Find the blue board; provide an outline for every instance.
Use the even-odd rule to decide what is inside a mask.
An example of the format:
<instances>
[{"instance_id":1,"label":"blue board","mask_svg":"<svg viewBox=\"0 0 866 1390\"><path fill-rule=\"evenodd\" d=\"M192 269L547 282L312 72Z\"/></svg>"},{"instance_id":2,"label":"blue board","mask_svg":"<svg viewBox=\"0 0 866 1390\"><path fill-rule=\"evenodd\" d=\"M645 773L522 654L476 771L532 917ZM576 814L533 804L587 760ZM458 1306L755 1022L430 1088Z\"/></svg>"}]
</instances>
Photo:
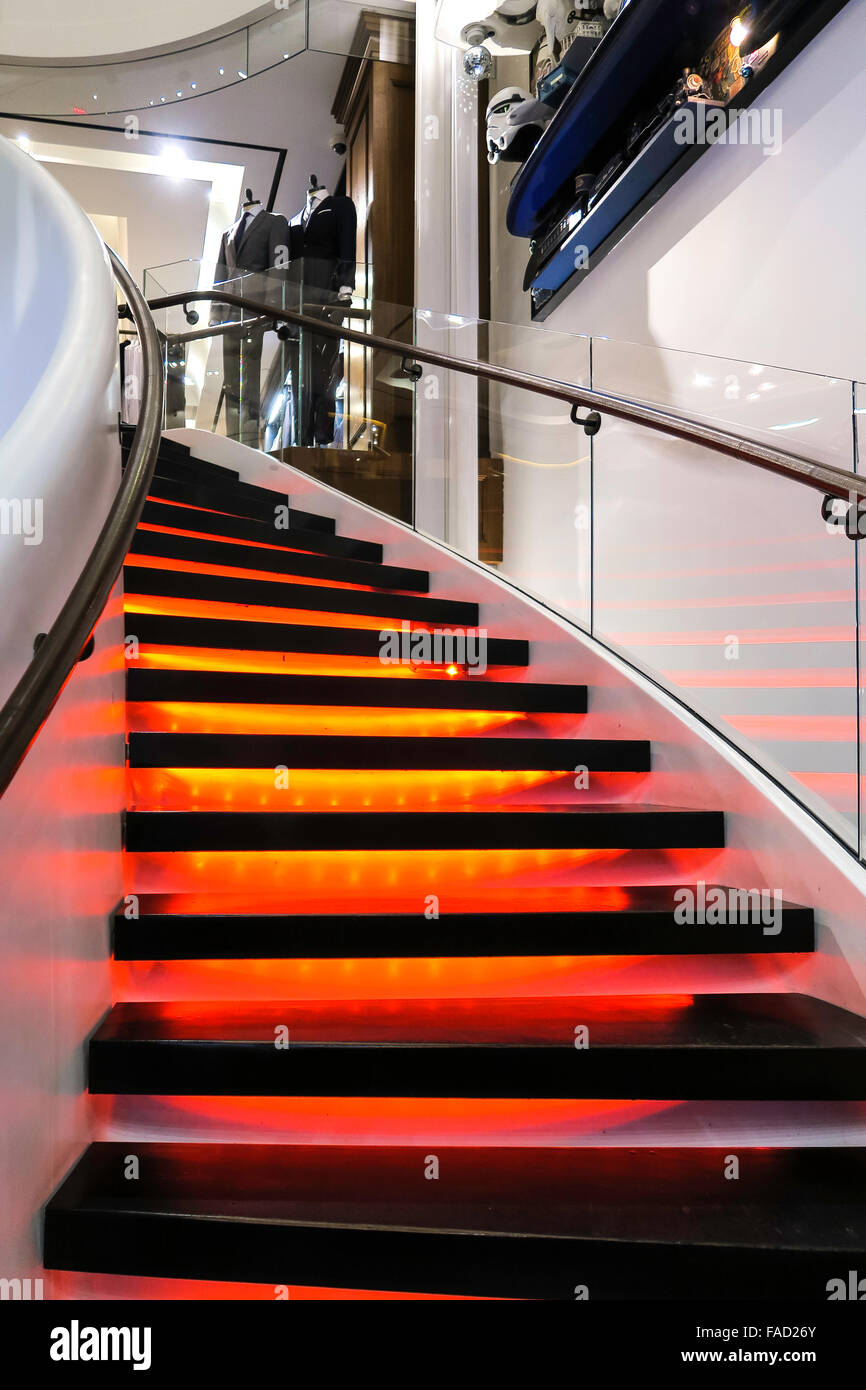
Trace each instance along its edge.
<instances>
[{"instance_id":1,"label":"blue board","mask_svg":"<svg viewBox=\"0 0 866 1390\"><path fill-rule=\"evenodd\" d=\"M511 235L529 238L539 230L556 196L572 175L586 171L588 157L617 124L633 112L636 94L651 81L655 72L668 70L654 99L663 97L665 80L671 87L684 63L695 66L714 39L730 24L738 9L737 0L629 0L590 57L547 129L514 180L505 222Z\"/></svg>"},{"instance_id":2,"label":"blue board","mask_svg":"<svg viewBox=\"0 0 866 1390\"><path fill-rule=\"evenodd\" d=\"M531 286L533 290L557 290L575 273L578 249L585 250L591 256L631 210L655 185L683 155L683 146L675 140L677 118L674 114L624 170L589 213L583 218L533 279Z\"/></svg>"}]
</instances>

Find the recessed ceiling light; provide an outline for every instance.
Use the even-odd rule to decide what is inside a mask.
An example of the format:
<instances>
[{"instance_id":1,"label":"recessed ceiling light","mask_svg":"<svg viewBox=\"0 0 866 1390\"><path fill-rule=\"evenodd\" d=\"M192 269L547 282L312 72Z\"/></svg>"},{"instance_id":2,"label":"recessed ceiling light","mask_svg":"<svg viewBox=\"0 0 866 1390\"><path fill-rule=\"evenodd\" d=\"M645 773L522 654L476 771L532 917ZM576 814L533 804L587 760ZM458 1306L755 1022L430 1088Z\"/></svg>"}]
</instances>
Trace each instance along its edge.
<instances>
[{"instance_id":1,"label":"recessed ceiling light","mask_svg":"<svg viewBox=\"0 0 866 1390\"><path fill-rule=\"evenodd\" d=\"M96 101L98 100L98 94L94 93L92 97L93 100Z\"/></svg>"},{"instance_id":2,"label":"recessed ceiling light","mask_svg":"<svg viewBox=\"0 0 866 1390\"><path fill-rule=\"evenodd\" d=\"M177 97L182 97L182 91L183 90L179 89L175 92Z\"/></svg>"},{"instance_id":3,"label":"recessed ceiling light","mask_svg":"<svg viewBox=\"0 0 866 1390\"><path fill-rule=\"evenodd\" d=\"M238 77L243 80L246 79L247 75L246 73L239 69L238 68L237 73Z\"/></svg>"},{"instance_id":4,"label":"recessed ceiling light","mask_svg":"<svg viewBox=\"0 0 866 1390\"><path fill-rule=\"evenodd\" d=\"M222 66L218 68L218 74L220 75L224 75L224 66L223 68Z\"/></svg>"},{"instance_id":5,"label":"recessed ceiling light","mask_svg":"<svg viewBox=\"0 0 866 1390\"><path fill-rule=\"evenodd\" d=\"M197 82L191 82L190 86L193 91L197 88Z\"/></svg>"}]
</instances>

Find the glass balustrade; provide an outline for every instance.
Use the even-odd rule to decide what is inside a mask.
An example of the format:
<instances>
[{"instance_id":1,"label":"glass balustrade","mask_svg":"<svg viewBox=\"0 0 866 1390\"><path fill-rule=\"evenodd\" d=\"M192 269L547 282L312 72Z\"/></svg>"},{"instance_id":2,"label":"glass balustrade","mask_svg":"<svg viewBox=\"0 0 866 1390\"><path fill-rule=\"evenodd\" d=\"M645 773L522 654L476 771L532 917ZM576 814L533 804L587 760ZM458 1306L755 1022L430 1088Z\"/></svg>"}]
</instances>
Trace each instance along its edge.
<instances>
[{"instance_id":1,"label":"glass balustrade","mask_svg":"<svg viewBox=\"0 0 866 1390\"><path fill-rule=\"evenodd\" d=\"M314 286L324 279L309 262L304 269L241 278L223 288L328 321L348 333L367 331L399 343L393 350L289 327L282 338L253 311L234 311L218 333L210 333L211 305L198 303L199 324L191 328L181 308L164 311L168 389L167 422L214 430L248 442L488 566L589 633L676 697L752 758L854 850L861 844L860 709L864 701L859 620L859 516L839 501L829 515L820 491L755 465L603 412L599 433L588 435L568 404L525 388L420 362L413 373L412 346L642 402L847 471L856 471L866 405L866 388L850 381L744 362L389 305L374 297L370 267L358 266L351 304ZM147 297L198 288L205 270L195 261L147 272Z\"/></svg>"},{"instance_id":2,"label":"glass balustrade","mask_svg":"<svg viewBox=\"0 0 866 1390\"><path fill-rule=\"evenodd\" d=\"M402 373L403 355L291 324L280 327L257 309L201 301L160 310L166 367L166 428L204 428L258 448L402 520L411 522L414 426L414 383ZM414 311L369 297L372 268L360 264L354 278L361 291L344 300L329 289L332 265L305 260L302 273L296 263L284 271L240 275L219 287L253 304L293 310L329 326L405 342L408 353L414 344ZM213 265L202 262L184 261L146 270L144 289L149 300L212 287Z\"/></svg>"},{"instance_id":3,"label":"glass balustrade","mask_svg":"<svg viewBox=\"0 0 866 1390\"><path fill-rule=\"evenodd\" d=\"M390 0L389 14L376 16L372 35L361 22L367 8L356 0L288 0L260 20L204 42L187 44L171 52L138 58L64 66L0 62L0 97L4 109L20 116L102 116L147 110L190 100L252 78L309 51L403 63L413 63L413 41L404 19L414 17L414 5L402 0ZM402 15L403 24L394 22Z\"/></svg>"}]
</instances>

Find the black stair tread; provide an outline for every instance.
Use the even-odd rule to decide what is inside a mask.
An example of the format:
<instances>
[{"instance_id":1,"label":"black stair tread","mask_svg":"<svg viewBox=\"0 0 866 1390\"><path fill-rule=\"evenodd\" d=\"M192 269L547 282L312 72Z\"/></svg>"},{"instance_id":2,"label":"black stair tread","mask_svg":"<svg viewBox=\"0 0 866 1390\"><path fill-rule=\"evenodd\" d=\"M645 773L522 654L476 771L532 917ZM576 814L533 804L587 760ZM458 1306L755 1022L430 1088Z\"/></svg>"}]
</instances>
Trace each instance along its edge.
<instances>
[{"instance_id":1,"label":"black stair tread","mask_svg":"<svg viewBox=\"0 0 866 1390\"><path fill-rule=\"evenodd\" d=\"M229 487L239 484L240 476L238 472L224 469L216 465L203 465L201 461L192 458L188 450L184 453L166 452L164 440L157 457L154 475L179 481L196 483L211 480L214 486ZM129 446L125 444L122 447L122 468L126 467L130 453Z\"/></svg>"},{"instance_id":2,"label":"black stair tread","mask_svg":"<svg viewBox=\"0 0 866 1390\"><path fill-rule=\"evenodd\" d=\"M126 1179L129 1143L93 1143L49 1204L49 1210L160 1211L251 1220L366 1223L388 1229L493 1231L639 1242L663 1240L679 1244L810 1249L832 1237L841 1249L857 1249L866 1242L866 1148L770 1148L737 1145L741 1174L734 1185L719 1181L729 1161L725 1147L532 1147L435 1145L440 1175L436 1182L424 1179L430 1146L243 1144L147 1141L135 1146L141 1165L137 1182Z\"/></svg>"},{"instance_id":3,"label":"black stair tread","mask_svg":"<svg viewBox=\"0 0 866 1390\"><path fill-rule=\"evenodd\" d=\"M574 1301L578 1284L594 1299L728 1299L733 1288L741 1299L827 1299L827 1284L861 1262L866 1244L863 1149L761 1149L738 1145L739 1180L720 1180L730 1161L724 1148L505 1148L501 1146L349 1146L135 1143L139 1180L127 1180L129 1142L91 1144L46 1208L44 1262L48 1269L301 1285ZM439 1180L428 1181L431 1148L439 1162Z\"/></svg>"},{"instance_id":4,"label":"black stair tread","mask_svg":"<svg viewBox=\"0 0 866 1390\"><path fill-rule=\"evenodd\" d=\"M231 1003L127 1003L114 1006L91 1039L89 1078L93 1093L142 1094L410 1096L645 1099L862 1100L866 1097L866 1019L805 994L596 995L563 998L397 999Z\"/></svg>"},{"instance_id":5,"label":"black stair tread","mask_svg":"<svg viewBox=\"0 0 866 1390\"><path fill-rule=\"evenodd\" d=\"M275 505L290 503L290 497L240 480L238 475L233 473L213 482L218 492L211 494L211 476L202 477L194 459L187 464L158 461L149 494L153 499L187 500L194 505L245 516L262 516L269 524L273 521ZM292 527L333 534L337 531L334 518L289 505L289 519ZM220 504L226 490L242 499L250 499L262 505L250 510L243 506L227 508ZM196 495L183 493L178 490L168 490L166 485L172 483L202 490Z\"/></svg>"},{"instance_id":6,"label":"black stair tread","mask_svg":"<svg viewBox=\"0 0 866 1390\"><path fill-rule=\"evenodd\" d=\"M489 905L488 895L482 892L479 903L452 910L441 909L442 920L469 921L488 918L504 921L528 918L539 922L549 916L609 921L615 916L630 916L653 921L657 914L672 912L676 902L674 895L686 889L706 895L719 886L726 893L737 891L730 885L684 880L678 883L657 884L557 886L549 889L531 888L531 909L515 906L511 888L500 889L501 902ZM287 910L282 892L234 893L221 890L203 891L197 889L190 892L146 892L135 894L142 916L210 921L223 917L251 921L273 918L287 921L296 920L296 915ZM303 914L303 920L328 922L343 919L360 923L382 919L418 921L418 914L384 907L370 912L324 913ZM785 909L812 922L815 909L782 898Z\"/></svg>"},{"instance_id":7,"label":"black stair tread","mask_svg":"<svg viewBox=\"0 0 866 1390\"><path fill-rule=\"evenodd\" d=\"M162 471L159 462L148 494L151 499L185 503L193 507L230 515L256 518L273 528L277 507L289 507L290 499L288 492L284 494L239 481L220 487L211 479L192 481L169 476ZM302 512L307 529L335 534L335 520L318 514ZM301 524L297 514L293 515L290 507L290 520L297 525Z\"/></svg>"},{"instance_id":8,"label":"black stair tread","mask_svg":"<svg viewBox=\"0 0 866 1390\"><path fill-rule=\"evenodd\" d=\"M114 951L116 959L310 959L643 954L811 952L814 948L814 914L811 908L783 901L769 929L747 905L739 908L728 887L721 886L731 907L726 923L679 923L674 916L682 884L609 889L582 889L572 894L574 905L566 910L491 909L446 911L430 921L423 911L289 913L281 906L234 904L223 895L195 896L186 904L183 895L138 895L137 917L130 920L120 908L114 917ZM690 885L697 899L698 885ZM704 885L705 893L718 885Z\"/></svg>"},{"instance_id":9,"label":"black stair tread","mask_svg":"<svg viewBox=\"0 0 866 1390\"><path fill-rule=\"evenodd\" d=\"M214 540L203 537L184 536L139 529L130 548L136 554L253 570L268 570L279 573L388 590L397 590L425 594L429 593L429 575L427 571L342 557L334 557L239 542Z\"/></svg>"},{"instance_id":10,"label":"black stair tread","mask_svg":"<svg viewBox=\"0 0 866 1390\"><path fill-rule=\"evenodd\" d=\"M136 611L125 614L127 636L135 636L142 644L218 648L286 653L322 653L379 658L383 650L383 641L379 631L371 628L341 627L229 618L176 616ZM526 639L488 638L482 640L487 665L527 666L529 662L529 645ZM456 639L441 638L441 654L444 663L476 656L477 640L471 629ZM430 649L435 662L437 651L431 642ZM396 632L400 630L389 627L381 631ZM419 658L416 664L422 666L426 663Z\"/></svg>"},{"instance_id":11,"label":"black stair tread","mask_svg":"<svg viewBox=\"0 0 866 1390\"><path fill-rule=\"evenodd\" d=\"M288 675L264 673L143 670L130 666L127 672L127 700L138 701L319 705L324 706L442 708L483 711L584 713L587 708L587 688L583 685L550 684L499 681L478 677L463 679L389 679L387 675L353 676Z\"/></svg>"},{"instance_id":12,"label":"black stair tread","mask_svg":"<svg viewBox=\"0 0 866 1390\"><path fill-rule=\"evenodd\" d=\"M263 851L278 848L288 851L338 849L361 850L523 848L648 848L721 847L724 843L724 813L628 804L579 806L572 804L539 803L479 809L469 806L433 811L249 811L245 812L133 811L126 812L126 848L131 851L155 850L167 852L208 849Z\"/></svg>"},{"instance_id":13,"label":"black stair tread","mask_svg":"<svg viewBox=\"0 0 866 1390\"><path fill-rule=\"evenodd\" d=\"M599 771L619 770L641 772L650 769L650 743L642 740L474 737L435 737L150 733L129 734L129 766L134 767L200 767L253 768L283 766L290 768L329 769L535 770L572 771L578 766Z\"/></svg>"},{"instance_id":14,"label":"black stair tread","mask_svg":"<svg viewBox=\"0 0 866 1390\"><path fill-rule=\"evenodd\" d=\"M213 601L405 619L475 628L479 622L478 603L428 597L324 586L204 574L127 564L123 572L125 593L133 594L182 597Z\"/></svg>"},{"instance_id":15,"label":"black stair tread","mask_svg":"<svg viewBox=\"0 0 866 1390\"><path fill-rule=\"evenodd\" d=\"M140 519L146 523L209 536L226 536L263 545L299 550L325 555L352 558L378 564L384 558L381 544L354 538L334 535L290 525L287 529L278 529L275 525L254 518L155 500L147 499Z\"/></svg>"},{"instance_id":16,"label":"black stair tread","mask_svg":"<svg viewBox=\"0 0 866 1390\"><path fill-rule=\"evenodd\" d=\"M183 462L192 461L204 470L215 470L220 466L201 460L192 460L191 448L177 440L162 436L159 443L158 458L171 460L176 459ZM137 426L123 422L120 426L121 447L127 453L131 447ZM220 467L220 473L233 477L239 476Z\"/></svg>"},{"instance_id":17,"label":"black stair tread","mask_svg":"<svg viewBox=\"0 0 866 1390\"><path fill-rule=\"evenodd\" d=\"M352 1047L379 1048L384 1046L494 1049L530 1048L574 1052L575 1025L585 1025L589 1031L589 1045L578 1060L589 1061L594 1051L646 1049L662 1054L671 1050L724 1048L733 1053L764 1053L769 1050L818 1050L855 1049L866 1062L866 1018L810 995L778 992L741 993L601 994L574 996L447 998L385 998L332 1000L128 1002L114 1004L96 1030L93 1042L241 1042L274 1048L274 1028L290 1028L290 1048Z\"/></svg>"}]
</instances>

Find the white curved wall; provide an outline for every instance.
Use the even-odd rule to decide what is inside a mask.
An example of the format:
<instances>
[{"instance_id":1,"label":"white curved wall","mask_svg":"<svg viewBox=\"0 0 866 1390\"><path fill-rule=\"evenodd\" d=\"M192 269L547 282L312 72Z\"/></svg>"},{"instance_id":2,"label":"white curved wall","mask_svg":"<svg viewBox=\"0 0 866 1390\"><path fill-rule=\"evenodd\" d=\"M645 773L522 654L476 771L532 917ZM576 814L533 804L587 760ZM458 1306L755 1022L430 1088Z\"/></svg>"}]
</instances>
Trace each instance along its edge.
<instances>
[{"instance_id":1,"label":"white curved wall","mask_svg":"<svg viewBox=\"0 0 866 1390\"><path fill-rule=\"evenodd\" d=\"M170 45L177 45L244 23L249 16L262 12L263 6L246 0L175 0L149 0L143 5L123 5L114 0L76 0L71 7L67 0L33 0L24 8L15 0L0 0L0 56L39 61L54 59L73 60L152 51Z\"/></svg>"},{"instance_id":2,"label":"white curved wall","mask_svg":"<svg viewBox=\"0 0 866 1390\"><path fill-rule=\"evenodd\" d=\"M68 194L31 158L9 142L0 139L0 238L5 251L0 264L0 584L3 595L3 621L0 639L0 701L9 695L32 657L34 636L50 628L88 556L119 484L117 329L114 283L105 249L93 226Z\"/></svg>"},{"instance_id":3,"label":"white curved wall","mask_svg":"<svg viewBox=\"0 0 866 1390\"><path fill-rule=\"evenodd\" d=\"M0 1104L0 1267L5 1277L42 1278L36 1214L90 1135L83 1041L110 1004L107 917L122 893L121 812L124 790L122 619L118 586L96 631L94 655L76 668L0 804ZM0 232L5 250L0 265L0 504L0 647L0 704L6 698L32 656L33 636L51 624L83 566L119 485L116 301L108 259L92 225L67 193L30 157L0 138ZM14 502L42 501L42 543L29 545L8 524Z\"/></svg>"}]
</instances>

